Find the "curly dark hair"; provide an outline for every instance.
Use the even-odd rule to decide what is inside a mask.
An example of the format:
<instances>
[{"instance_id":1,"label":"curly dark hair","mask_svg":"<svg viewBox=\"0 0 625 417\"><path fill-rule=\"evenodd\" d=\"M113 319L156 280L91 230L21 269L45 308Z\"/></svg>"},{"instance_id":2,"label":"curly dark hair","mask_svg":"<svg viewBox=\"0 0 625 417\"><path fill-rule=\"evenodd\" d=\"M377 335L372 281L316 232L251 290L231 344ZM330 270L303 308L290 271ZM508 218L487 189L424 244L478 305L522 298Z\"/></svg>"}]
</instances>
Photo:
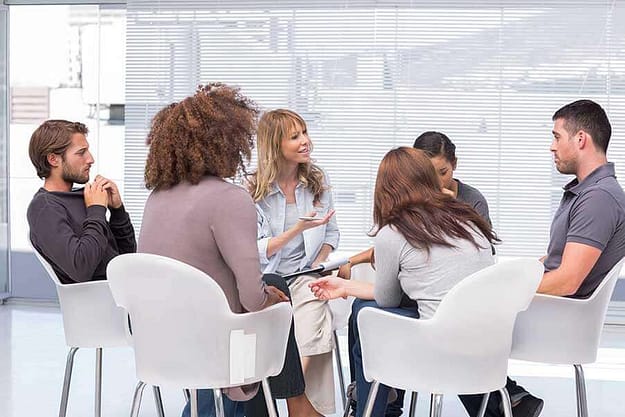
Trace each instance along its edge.
<instances>
[{"instance_id":1,"label":"curly dark hair","mask_svg":"<svg viewBox=\"0 0 625 417\"><path fill-rule=\"evenodd\" d=\"M211 83L204 86L200 85L194 95L186 98L178 103L173 103L160 110L153 118L147 142L150 147L145 170L145 184L148 189L166 189L185 181L196 184L206 175L211 175L226 178L234 177L240 171L245 174L245 163L250 160L254 143L254 137L259 111L255 103L241 94L238 88L234 88L221 83Z\"/></svg>"}]
</instances>

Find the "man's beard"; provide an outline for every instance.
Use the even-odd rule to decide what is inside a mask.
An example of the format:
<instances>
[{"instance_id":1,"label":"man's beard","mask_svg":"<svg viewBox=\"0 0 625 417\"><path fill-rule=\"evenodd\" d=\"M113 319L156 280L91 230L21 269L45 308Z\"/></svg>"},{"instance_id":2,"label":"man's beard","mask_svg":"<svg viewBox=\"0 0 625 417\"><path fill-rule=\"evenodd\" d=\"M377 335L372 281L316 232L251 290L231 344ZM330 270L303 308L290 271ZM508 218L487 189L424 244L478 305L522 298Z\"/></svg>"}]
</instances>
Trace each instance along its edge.
<instances>
[{"instance_id":1,"label":"man's beard","mask_svg":"<svg viewBox=\"0 0 625 417\"><path fill-rule=\"evenodd\" d=\"M67 165L63 165L62 177L65 182L71 183L84 184L88 182L89 178L89 173L84 173L84 171L74 171L70 169Z\"/></svg>"}]
</instances>

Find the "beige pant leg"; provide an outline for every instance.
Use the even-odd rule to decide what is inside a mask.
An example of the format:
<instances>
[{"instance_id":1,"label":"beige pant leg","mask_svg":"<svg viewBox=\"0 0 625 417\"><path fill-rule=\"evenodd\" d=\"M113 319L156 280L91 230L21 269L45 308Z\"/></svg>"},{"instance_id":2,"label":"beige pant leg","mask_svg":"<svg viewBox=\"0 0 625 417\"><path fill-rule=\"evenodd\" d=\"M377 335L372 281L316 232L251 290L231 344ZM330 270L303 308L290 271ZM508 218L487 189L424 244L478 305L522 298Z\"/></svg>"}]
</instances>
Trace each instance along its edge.
<instances>
[{"instance_id":1,"label":"beige pant leg","mask_svg":"<svg viewBox=\"0 0 625 417\"><path fill-rule=\"evenodd\" d=\"M304 375L306 386L306 394L314 408L321 414L333 414L335 410L335 394L332 351L334 344L332 333L332 317L327 301L322 301L315 298L307 284L317 278L310 276L301 276L294 280L289 286L294 311L295 333L300 355L308 357L309 363Z\"/></svg>"}]
</instances>

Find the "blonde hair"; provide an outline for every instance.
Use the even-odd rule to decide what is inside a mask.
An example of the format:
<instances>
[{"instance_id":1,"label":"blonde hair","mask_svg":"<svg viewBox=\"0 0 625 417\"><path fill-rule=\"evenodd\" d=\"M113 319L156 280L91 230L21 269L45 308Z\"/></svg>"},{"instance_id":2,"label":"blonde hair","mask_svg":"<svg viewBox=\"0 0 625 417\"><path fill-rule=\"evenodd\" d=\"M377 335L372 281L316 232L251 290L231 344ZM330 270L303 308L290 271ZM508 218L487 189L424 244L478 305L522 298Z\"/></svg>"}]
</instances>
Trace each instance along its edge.
<instances>
[{"instance_id":1,"label":"blonde hair","mask_svg":"<svg viewBox=\"0 0 625 417\"><path fill-rule=\"evenodd\" d=\"M250 176L248 183L248 189L255 202L263 199L271 190L272 185L276 180L281 167L284 162L284 158L281 151L281 143L284 138L289 136L300 127L303 132L307 129L305 121L297 113L284 109L278 109L264 113L258 124L257 137L258 161L257 171ZM322 194L327 189L324 185L324 175L321 169L310 161L298 166L298 178L314 196L314 202L318 202ZM312 141L310 143L312 151Z\"/></svg>"}]
</instances>

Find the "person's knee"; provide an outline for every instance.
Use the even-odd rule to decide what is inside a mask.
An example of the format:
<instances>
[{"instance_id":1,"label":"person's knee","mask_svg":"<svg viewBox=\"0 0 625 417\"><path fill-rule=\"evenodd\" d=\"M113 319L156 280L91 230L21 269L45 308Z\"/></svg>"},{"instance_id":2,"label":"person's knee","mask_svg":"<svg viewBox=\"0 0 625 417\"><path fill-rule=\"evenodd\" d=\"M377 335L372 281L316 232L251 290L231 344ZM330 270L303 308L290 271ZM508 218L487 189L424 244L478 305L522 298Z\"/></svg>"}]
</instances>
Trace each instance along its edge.
<instances>
[{"instance_id":1,"label":"person's knee","mask_svg":"<svg viewBox=\"0 0 625 417\"><path fill-rule=\"evenodd\" d=\"M277 274L271 273L267 273L269 274L264 274L262 278L266 285L272 286L277 288L287 295L290 299L290 291L286 282L283 277Z\"/></svg>"}]
</instances>

